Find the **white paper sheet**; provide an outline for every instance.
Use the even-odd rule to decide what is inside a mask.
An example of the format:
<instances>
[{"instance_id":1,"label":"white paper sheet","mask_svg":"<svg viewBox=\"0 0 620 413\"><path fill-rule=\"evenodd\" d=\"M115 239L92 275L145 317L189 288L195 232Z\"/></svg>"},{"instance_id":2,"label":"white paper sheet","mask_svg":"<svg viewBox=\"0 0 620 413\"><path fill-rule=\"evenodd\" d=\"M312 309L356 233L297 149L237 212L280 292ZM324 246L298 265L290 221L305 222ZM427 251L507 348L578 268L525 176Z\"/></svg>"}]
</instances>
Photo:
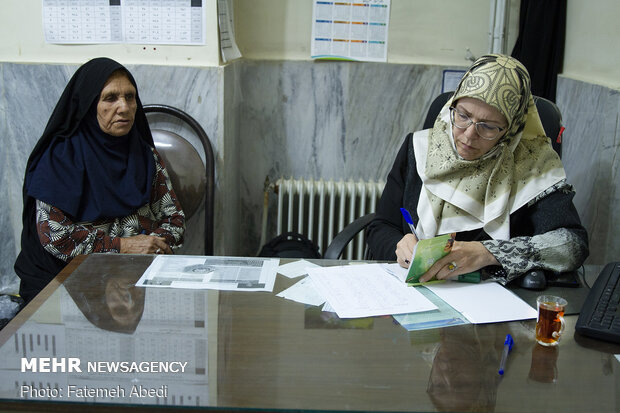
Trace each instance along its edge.
<instances>
[{"instance_id":1,"label":"white paper sheet","mask_svg":"<svg viewBox=\"0 0 620 413\"><path fill-rule=\"evenodd\" d=\"M311 268L307 270L317 290L333 308L340 318L351 318L408 313L433 310L436 306L414 288L408 286L387 273L380 264Z\"/></svg>"},{"instance_id":2,"label":"white paper sheet","mask_svg":"<svg viewBox=\"0 0 620 413\"><path fill-rule=\"evenodd\" d=\"M318 267L318 265L303 259L300 260L281 265L278 268L278 273L283 275L289 278L295 278L304 275L308 275L307 268L314 267Z\"/></svg>"},{"instance_id":3,"label":"white paper sheet","mask_svg":"<svg viewBox=\"0 0 620 413\"><path fill-rule=\"evenodd\" d=\"M491 323L536 318L537 311L509 290L494 282L490 282L477 284L452 282L427 285L426 287L466 317L472 323Z\"/></svg>"},{"instance_id":4,"label":"white paper sheet","mask_svg":"<svg viewBox=\"0 0 620 413\"><path fill-rule=\"evenodd\" d=\"M398 263L394 263L388 264L384 263L380 264L385 271L389 274L393 276L400 281L404 283L405 283L406 278L408 273L408 269L406 268L401 267Z\"/></svg>"},{"instance_id":5,"label":"white paper sheet","mask_svg":"<svg viewBox=\"0 0 620 413\"><path fill-rule=\"evenodd\" d=\"M277 294L277 296L305 304L317 306L325 303L325 299L317 291L311 278L310 277L306 277L287 289Z\"/></svg>"},{"instance_id":6,"label":"white paper sheet","mask_svg":"<svg viewBox=\"0 0 620 413\"><path fill-rule=\"evenodd\" d=\"M325 302L325 303L322 308L322 311L327 312L335 312L335 311L332 307L328 302Z\"/></svg>"},{"instance_id":7,"label":"white paper sheet","mask_svg":"<svg viewBox=\"0 0 620 413\"><path fill-rule=\"evenodd\" d=\"M276 273L279 262L279 258L265 258L189 256L177 255L158 255L135 285L141 287L153 287L224 290L249 291L272 291L275 281Z\"/></svg>"}]
</instances>

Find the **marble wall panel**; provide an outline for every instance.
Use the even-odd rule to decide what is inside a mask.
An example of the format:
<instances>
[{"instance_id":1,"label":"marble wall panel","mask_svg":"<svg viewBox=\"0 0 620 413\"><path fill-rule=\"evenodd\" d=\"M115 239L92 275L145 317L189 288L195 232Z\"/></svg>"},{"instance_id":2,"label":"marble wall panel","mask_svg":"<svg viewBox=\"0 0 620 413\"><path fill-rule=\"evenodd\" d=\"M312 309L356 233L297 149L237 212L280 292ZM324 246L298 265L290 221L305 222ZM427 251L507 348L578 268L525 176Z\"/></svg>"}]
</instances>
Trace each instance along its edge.
<instances>
[{"instance_id":1,"label":"marble wall panel","mask_svg":"<svg viewBox=\"0 0 620 413\"><path fill-rule=\"evenodd\" d=\"M0 283L3 292L13 292L18 284L13 269L13 263L20 249L23 177L27 158L44 129L48 119L69 78L75 70L75 67L56 65L28 65L0 63L2 77L0 78L2 93L0 103L3 121L0 127L2 161L0 165L0 232L3 236L2 248L0 246Z\"/></svg>"},{"instance_id":2,"label":"marble wall panel","mask_svg":"<svg viewBox=\"0 0 620 413\"><path fill-rule=\"evenodd\" d=\"M222 185L217 193L217 202L226 207L216 208L215 221L225 223L220 226L221 235L226 241L226 249L219 254L234 255L253 255L256 251L247 248L246 233L244 225L250 218L243 217L240 213L239 185L241 172L238 139L239 122L238 111L242 96L238 80L243 61L238 60L224 67L223 94L221 115L219 116L220 126L226 139L225 145L226 149L220 158L221 165L218 165L227 178L227 186Z\"/></svg>"},{"instance_id":3,"label":"marble wall panel","mask_svg":"<svg viewBox=\"0 0 620 413\"><path fill-rule=\"evenodd\" d=\"M558 82L557 103L563 115L563 122L566 128L563 137L563 158L568 180L575 187L576 195L574 200L576 207L589 234L590 242L590 256L586 262L594 264L602 264L620 260L620 239L618 235L620 225L620 91L567 78L561 76Z\"/></svg>"},{"instance_id":4,"label":"marble wall panel","mask_svg":"<svg viewBox=\"0 0 620 413\"><path fill-rule=\"evenodd\" d=\"M238 118L241 176L240 181L241 214L246 221L248 252L259 247L263 185L267 175L272 182L282 177L346 180L384 180L407 133L419 129L432 99L440 93L443 67L341 62L255 62L243 62L238 81L242 96L239 103ZM275 235L275 218L272 201L269 214L268 240Z\"/></svg>"}]
</instances>

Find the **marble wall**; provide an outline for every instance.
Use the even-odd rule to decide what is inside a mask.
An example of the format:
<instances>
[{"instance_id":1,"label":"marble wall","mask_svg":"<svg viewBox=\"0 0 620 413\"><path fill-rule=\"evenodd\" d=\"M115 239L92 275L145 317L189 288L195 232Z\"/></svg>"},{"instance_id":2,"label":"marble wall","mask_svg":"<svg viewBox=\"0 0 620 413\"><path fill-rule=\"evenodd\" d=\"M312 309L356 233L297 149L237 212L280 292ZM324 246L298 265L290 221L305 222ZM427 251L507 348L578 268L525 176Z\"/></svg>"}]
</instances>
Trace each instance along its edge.
<instances>
[{"instance_id":1,"label":"marble wall","mask_svg":"<svg viewBox=\"0 0 620 413\"><path fill-rule=\"evenodd\" d=\"M574 201L590 237L590 256L587 262L594 264L604 264L614 261L620 261L620 239L617 235L620 231L620 91L567 78L561 76L558 82L557 103L563 115L563 122L566 129L563 136L563 159L569 182L574 185L576 192Z\"/></svg>"},{"instance_id":2,"label":"marble wall","mask_svg":"<svg viewBox=\"0 0 620 413\"><path fill-rule=\"evenodd\" d=\"M0 68L0 81L2 93L0 97L0 112L2 119L0 126L0 134L2 141L0 159L0 230L3 240L0 250L0 284L3 292L14 288L16 281L12 266L20 248L19 244L21 229L22 190L23 176L26 162L31 150L44 129L50 114L55 104L70 76L75 71L75 67L48 65L23 65L1 63Z\"/></svg>"},{"instance_id":3,"label":"marble wall","mask_svg":"<svg viewBox=\"0 0 620 413\"><path fill-rule=\"evenodd\" d=\"M272 183L279 178L319 178L339 180L384 180L407 133L420 128L429 105L433 98L440 93L443 67L435 66L340 62L309 62L245 61L238 71L238 120L241 176L239 183L242 215L247 239L246 253L254 253L260 245L260 218L262 214L263 184L267 175ZM275 235L275 196L271 196L267 241Z\"/></svg>"},{"instance_id":4,"label":"marble wall","mask_svg":"<svg viewBox=\"0 0 620 413\"><path fill-rule=\"evenodd\" d=\"M249 61L240 60L221 68L194 68L141 65L128 67L137 79L143 103L164 103L181 108L197 119L209 135L216 157L215 250L217 255L254 255L260 247L263 187L266 176L273 181L281 177L370 180L384 179L406 134L420 128L430 102L440 91L443 66L337 62ZM620 92L561 77L558 87L558 105L563 112L565 127L563 157L569 179L577 191L575 203L591 236L591 255L589 262L598 264L620 259L620 243L614 233L620 229L619 203L620 191L618 146L620 142ZM0 140L0 229L4 241L0 250L0 293L17 288L12 266L19 249L21 226L21 189L26 159L45 126L50 113L67 81L77 67L69 65L21 64L0 63ZM273 208L276 198L272 197L268 238L274 236Z\"/></svg>"}]
</instances>

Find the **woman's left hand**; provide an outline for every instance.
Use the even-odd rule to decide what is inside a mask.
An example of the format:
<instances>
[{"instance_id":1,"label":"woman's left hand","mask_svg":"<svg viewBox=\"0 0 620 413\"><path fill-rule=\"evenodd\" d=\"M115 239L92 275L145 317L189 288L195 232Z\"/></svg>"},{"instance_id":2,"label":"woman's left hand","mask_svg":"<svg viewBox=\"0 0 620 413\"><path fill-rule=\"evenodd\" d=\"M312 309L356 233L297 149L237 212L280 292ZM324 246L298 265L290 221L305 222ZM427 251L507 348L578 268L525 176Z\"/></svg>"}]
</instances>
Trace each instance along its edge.
<instances>
[{"instance_id":1,"label":"woman's left hand","mask_svg":"<svg viewBox=\"0 0 620 413\"><path fill-rule=\"evenodd\" d=\"M142 234L130 237L120 238L120 253L135 254L171 254L173 253L166 241L165 237L160 237Z\"/></svg>"},{"instance_id":2,"label":"woman's left hand","mask_svg":"<svg viewBox=\"0 0 620 413\"><path fill-rule=\"evenodd\" d=\"M458 275L472 272L489 265L500 265L496 259L486 248L482 243L475 241L469 242L459 241L455 241L450 253L434 263L428 271L420 277L420 282L427 282L434 278L439 279L456 279Z\"/></svg>"}]
</instances>

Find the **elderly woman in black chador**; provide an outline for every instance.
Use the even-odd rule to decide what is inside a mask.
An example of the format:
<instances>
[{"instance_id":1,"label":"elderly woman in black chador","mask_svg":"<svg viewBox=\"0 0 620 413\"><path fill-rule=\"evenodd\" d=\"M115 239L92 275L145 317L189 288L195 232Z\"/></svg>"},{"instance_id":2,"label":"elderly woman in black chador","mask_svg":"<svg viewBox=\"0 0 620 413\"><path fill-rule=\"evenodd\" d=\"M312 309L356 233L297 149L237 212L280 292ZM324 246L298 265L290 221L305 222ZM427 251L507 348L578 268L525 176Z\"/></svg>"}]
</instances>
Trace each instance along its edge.
<instances>
[{"instance_id":1,"label":"elderly woman in black chador","mask_svg":"<svg viewBox=\"0 0 620 413\"><path fill-rule=\"evenodd\" d=\"M477 60L463 77L454 94L440 113L433 127L407 136L390 173L375 218L368 230L368 243L374 259L397 260L402 267L408 267L417 241L398 210L403 206L411 212L417 225L416 231L422 239L444 234L458 233L450 254L437 261L419 280L423 282L433 278L448 279L483 268L483 276L505 283L525 272L537 268L558 272L574 270L583 263L588 254L587 236L572 201L574 190L567 182L562 163L545 135L530 89L530 77L524 66L514 58L502 55L486 55Z\"/></svg>"},{"instance_id":2,"label":"elderly woman in black chador","mask_svg":"<svg viewBox=\"0 0 620 413\"><path fill-rule=\"evenodd\" d=\"M184 214L175 194L162 159L154 148L153 140L137 90L136 82L126 68L111 59L97 57L79 68L68 83L27 163L23 191L23 226L20 253L15 264L15 271L21 279L20 294L28 302L74 257L80 254L99 253L133 253L138 254L169 253L182 243L185 226Z\"/></svg>"}]
</instances>

